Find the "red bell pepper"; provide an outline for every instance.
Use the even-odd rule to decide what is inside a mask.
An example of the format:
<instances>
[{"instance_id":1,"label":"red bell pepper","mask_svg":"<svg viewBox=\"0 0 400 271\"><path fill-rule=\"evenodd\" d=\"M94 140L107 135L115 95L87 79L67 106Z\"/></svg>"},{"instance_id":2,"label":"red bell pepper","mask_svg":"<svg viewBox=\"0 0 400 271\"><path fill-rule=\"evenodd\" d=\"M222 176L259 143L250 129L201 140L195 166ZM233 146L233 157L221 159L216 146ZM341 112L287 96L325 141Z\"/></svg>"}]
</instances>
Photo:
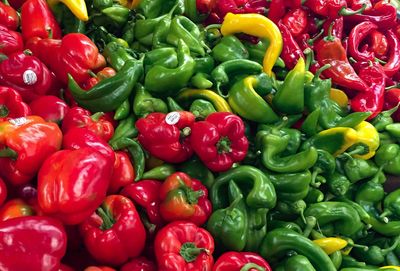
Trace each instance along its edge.
<instances>
[{"instance_id":1,"label":"red bell pepper","mask_svg":"<svg viewBox=\"0 0 400 271\"><path fill-rule=\"evenodd\" d=\"M252 252L236 252L232 251L230 252L226 252L219 257L215 263L212 270L215 271L237 271L252 270L256 270L273 271L269 265L259 254Z\"/></svg>"},{"instance_id":2,"label":"red bell pepper","mask_svg":"<svg viewBox=\"0 0 400 271\"><path fill-rule=\"evenodd\" d=\"M384 96L384 105L383 109L385 110L389 110L397 106L400 102L400 89L398 88L395 88L385 91ZM400 122L400 110L398 109L390 116L392 117L394 121L399 122Z\"/></svg>"},{"instance_id":3,"label":"red bell pepper","mask_svg":"<svg viewBox=\"0 0 400 271\"><path fill-rule=\"evenodd\" d=\"M297 61L301 58L305 59L304 58L304 56L303 52L298 44L294 39L291 33L286 25L284 25L281 21L277 24L281 33L283 41L283 46L282 51L280 57L284 60L285 64L288 69L293 69L297 63Z\"/></svg>"},{"instance_id":4,"label":"red bell pepper","mask_svg":"<svg viewBox=\"0 0 400 271\"><path fill-rule=\"evenodd\" d=\"M108 143L96 134L88 129L83 127L76 127L69 129L68 133L65 133L63 137L62 144L63 149L72 149L70 150L78 149L86 147L90 147L100 153L114 166L115 160L115 154L113 150Z\"/></svg>"},{"instance_id":5,"label":"red bell pepper","mask_svg":"<svg viewBox=\"0 0 400 271\"><path fill-rule=\"evenodd\" d=\"M15 198L6 202L0 209L0 221L4 221L18 217L22 217L35 215L36 213L33 207L20 198Z\"/></svg>"},{"instance_id":6,"label":"red bell pepper","mask_svg":"<svg viewBox=\"0 0 400 271\"><path fill-rule=\"evenodd\" d=\"M35 37L46 38L51 38L58 39L62 37L61 29L56 20L49 6L45 0L28 0L21 6L21 25L22 35L25 41Z\"/></svg>"},{"instance_id":7,"label":"red bell pepper","mask_svg":"<svg viewBox=\"0 0 400 271\"><path fill-rule=\"evenodd\" d=\"M178 270L183 271L211 271L214 260L212 254L214 250L214 242L213 238L209 232L202 228L201 228L190 222L182 221L175 221L165 226L157 233L154 246L159 271L174 271Z\"/></svg>"},{"instance_id":8,"label":"red bell pepper","mask_svg":"<svg viewBox=\"0 0 400 271\"><path fill-rule=\"evenodd\" d=\"M375 56L380 57L385 57L387 53L389 48L388 44L388 40L384 34L379 31L375 30L374 30L370 33L369 38L369 43L371 52L373 52Z\"/></svg>"},{"instance_id":9,"label":"red bell pepper","mask_svg":"<svg viewBox=\"0 0 400 271\"><path fill-rule=\"evenodd\" d=\"M305 6L309 8L311 10L318 15L330 18L336 18L342 16L347 16L361 13L365 10L366 6L367 5L364 5L360 8L357 10L352 10L347 7L347 1L345 0L308 0L305 2Z\"/></svg>"},{"instance_id":10,"label":"red bell pepper","mask_svg":"<svg viewBox=\"0 0 400 271\"><path fill-rule=\"evenodd\" d=\"M366 21L355 26L351 31L348 38L348 51L351 56L352 57L357 61L374 61L375 57L375 55L370 51L365 51L361 52L359 48L361 44L367 37L369 35L378 28L378 26L372 22Z\"/></svg>"},{"instance_id":11,"label":"red bell pepper","mask_svg":"<svg viewBox=\"0 0 400 271\"><path fill-rule=\"evenodd\" d=\"M1 43L0 49L0 53L3 54L7 55L23 50L24 46L22 37L20 33L10 30L5 27L1 25L0 26L0 45Z\"/></svg>"},{"instance_id":12,"label":"red bell pepper","mask_svg":"<svg viewBox=\"0 0 400 271\"><path fill-rule=\"evenodd\" d=\"M161 201L160 208L160 213L164 220L170 222L180 220L190 221L199 226L205 223L212 212L212 208L211 203L208 199L208 193L207 189L199 180L193 179L185 173L181 172L176 172L168 177L161 185L159 197Z\"/></svg>"},{"instance_id":13,"label":"red bell pepper","mask_svg":"<svg viewBox=\"0 0 400 271\"><path fill-rule=\"evenodd\" d=\"M104 140L108 142L112 137L114 133L114 127L109 121L99 118L105 114L100 112L93 115L87 110L80 107L72 107L65 116L62 125L62 130L64 134L68 132L71 129L75 127L83 127L88 129L93 132Z\"/></svg>"},{"instance_id":14,"label":"red bell pepper","mask_svg":"<svg viewBox=\"0 0 400 271\"><path fill-rule=\"evenodd\" d=\"M7 87L0 86L0 121L4 121L9 119L27 116L31 114L31 109L26 103L22 101L21 95L15 90L11 88Z\"/></svg>"},{"instance_id":15,"label":"red bell pepper","mask_svg":"<svg viewBox=\"0 0 400 271\"><path fill-rule=\"evenodd\" d=\"M297 9L293 9L286 13L282 20L282 22L289 30L293 37L296 37L305 32L307 27L308 21L308 15L306 11L304 9L300 8L295 8Z\"/></svg>"},{"instance_id":16,"label":"red bell pepper","mask_svg":"<svg viewBox=\"0 0 400 271\"><path fill-rule=\"evenodd\" d=\"M115 151L115 160L112 178L111 178L109 187L108 188L108 193L112 194L113 193L117 193L124 187L132 183L135 178L135 174L133 166L129 157L128 153L123 151Z\"/></svg>"},{"instance_id":17,"label":"red bell pepper","mask_svg":"<svg viewBox=\"0 0 400 271\"><path fill-rule=\"evenodd\" d=\"M129 198L137 205L141 206L145 211L146 218L142 218L143 221L147 221L153 225L154 225L152 230L153 232L159 228L161 228L165 223L164 219L161 216L159 208L160 204L159 192L162 184L162 182L155 180L140 180L140 181L130 184L124 187L120 194ZM151 234L151 230L149 229L149 230Z\"/></svg>"},{"instance_id":18,"label":"red bell pepper","mask_svg":"<svg viewBox=\"0 0 400 271\"><path fill-rule=\"evenodd\" d=\"M89 217L97 208L105 198L108 186L112 173L113 163L102 154L90 147L84 147L77 150L62 150L55 153L48 158L43 164L38 174L38 196L39 206L45 214L56 217L66 224L79 224Z\"/></svg>"},{"instance_id":19,"label":"red bell pepper","mask_svg":"<svg viewBox=\"0 0 400 271\"><path fill-rule=\"evenodd\" d=\"M156 265L151 261L147 259L144 257L140 257L131 260L127 263L122 266L120 270L121 271L157 271Z\"/></svg>"},{"instance_id":20,"label":"red bell pepper","mask_svg":"<svg viewBox=\"0 0 400 271\"><path fill-rule=\"evenodd\" d=\"M84 240L86 247L92 256L99 262L112 265L120 265L124 263L130 258L136 257L140 255L144 247L146 238L146 232L134 204L126 197L119 195L110 195L105 198L101 207L79 226Z\"/></svg>"},{"instance_id":21,"label":"red bell pepper","mask_svg":"<svg viewBox=\"0 0 400 271\"><path fill-rule=\"evenodd\" d=\"M323 71L323 75L328 78L331 78L333 83L343 87L359 91L364 92L368 89L368 87L365 82L361 80L349 62L347 56L346 51L342 44L340 39L331 35L331 30L328 36L322 39L315 44L316 59L321 67L327 64L331 67Z\"/></svg>"},{"instance_id":22,"label":"red bell pepper","mask_svg":"<svg viewBox=\"0 0 400 271\"><path fill-rule=\"evenodd\" d=\"M43 119L37 116L29 116L0 122L0 167L1 169L0 174L7 183L14 185L21 185L30 181L34 178L45 159L53 153L61 148L62 134L57 124L45 122Z\"/></svg>"},{"instance_id":23,"label":"red bell pepper","mask_svg":"<svg viewBox=\"0 0 400 271\"><path fill-rule=\"evenodd\" d=\"M171 163L179 163L188 159L193 153L192 147L191 147L188 135L190 132L190 127L195 121L195 117L191 112L185 111L181 111L177 112L172 112L168 114L160 113L150 113L144 118L139 119L136 123L139 135L138 136L139 143L152 155L164 161Z\"/></svg>"},{"instance_id":24,"label":"red bell pepper","mask_svg":"<svg viewBox=\"0 0 400 271\"><path fill-rule=\"evenodd\" d=\"M77 33L71 33L64 36L61 40L53 39L36 39L28 43L26 46L53 71L59 80L65 84L68 82L68 72L80 85L91 78L90 74L105 67L105 59L99 52L97 47L88 37L83 34ZM52 55L52 58L47 56Z\"/></svg>"},{"instance_id":25,"label":"red bell pepper","mask_svg":"<svg viewBox=\"0 0 400 271\"><path fill-rule=\"evenodd\" d=\"M5 184L5 183L1 177L0 180L0 206L2 206L5 201L7 197L7 188Z\"/></svg>"},{"instance_id":26,"label":"red bell pepper","mask_svg":"<svg viewBox=\"0 0 400 271\"><path fill-rule=\"evenodd\" d=\"M365 67L361 68L359 74L362 80L364 80L369 86L366 92L361 92L351 99L350 104L353 111L362 112L372 112L368 119L372 119L382 111L384 101L385 85L385 76L383 72L381 67L377 64L373 64Z\"/></svg>"},{"instance_id":27,"label":"red bell pepper","mask_svg":"<svg viewBox=\"0 0 400 271\"><path fill-rule=\"evenodd\" d=\"M39 97L59 89L57 84L57 80L44 63L34 56L33 57L28 49L27 51L14 53L8 56L8 58L0 63L0 84L6 86L12 87L20 93L24 101L28 103Z\"/></svg>"},{"instance_id":28,"label":"red bell pepper","mask_svg":"<svg viewBox=\"0 0 400 271\"><path fill-rule=\"evenodd\" d=\"M0 25L4 26L7 28L11 30L15 30L18 28L19 24L19 17L15 9L12 7L0 1Z\"/></svg>"},{"instance_id":29,"label":"red bell pepper","mask_svg":"<svg viewBox=\"0 0 400 271\"><path fill-rule=\"evenodd\" d=\"M66 234L61 223L54 219L47 217L27 216L29 217L20 217L0 222L0 246L2 250L0 254L0 261L2 270L8 270L53 271L58 271L60 266L60 259L65 255L67 245Z\"/></svg>"},{"instance_id":30,"label":"red bell pepper","mask_svg":"<svg viewBox=\"0 0 400 271\"><path fill-rule=\"evenodd\" d=\"M29 104L33 115L37 115L50 122L54 122L58 124L62 124L61 123L69 109L68 105L61 99L55 96L51 95L45 95L36 99Z\"/></svg>"},{"instance_id":31,"label":"red bell pepper","mask_svg":"<svg viewBox=\"0 0 400 271\"><path fill-rule=\"evenodd\" d=\"M193 149L205 165L211 170L217 172L226 171L232 167L233 163L241 161L245 158L248 148L248 141L244 133L245 127L241 118L231 113L225 112L216 112L211 114L203 121L199 121L192 125L192 132L190 138Z\"/></svg>"}]
</instances>

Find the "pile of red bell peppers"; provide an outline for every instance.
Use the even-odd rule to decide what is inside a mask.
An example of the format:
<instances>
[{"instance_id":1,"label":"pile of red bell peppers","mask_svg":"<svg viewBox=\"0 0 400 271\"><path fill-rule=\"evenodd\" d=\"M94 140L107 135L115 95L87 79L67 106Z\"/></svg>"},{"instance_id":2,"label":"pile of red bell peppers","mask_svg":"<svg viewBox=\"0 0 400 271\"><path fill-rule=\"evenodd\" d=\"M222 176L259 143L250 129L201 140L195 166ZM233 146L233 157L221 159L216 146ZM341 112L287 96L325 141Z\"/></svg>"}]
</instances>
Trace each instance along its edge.
<instances>
[{"instance_id":1,"label":"pile of red bell peppers","mask_svg":"<svg viewBox=\"0 0 400 271\"><path fill-rule=\"evenodd\" d=\"M62 0L0 0L0 271L67 271L156 271L273 271L315 270L322 271L400 270L400 187L388 185L387 179L400 175L400 26L395 5L386 1L362 0L132 0Z\"/></svg>"}]
</instances>

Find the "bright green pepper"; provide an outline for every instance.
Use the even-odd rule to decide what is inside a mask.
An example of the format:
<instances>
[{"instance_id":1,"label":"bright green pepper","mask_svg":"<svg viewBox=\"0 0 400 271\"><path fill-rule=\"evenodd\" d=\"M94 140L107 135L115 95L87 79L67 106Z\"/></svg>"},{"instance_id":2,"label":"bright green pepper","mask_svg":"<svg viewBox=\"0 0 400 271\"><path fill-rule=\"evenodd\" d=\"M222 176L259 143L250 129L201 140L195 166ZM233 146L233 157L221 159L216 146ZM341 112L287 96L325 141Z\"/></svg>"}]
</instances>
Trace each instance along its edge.
<instances>
[{"instance_id":1,"label":"bright green pepper","mask_svg":"<svg viewBox=\"0 0 400 271\"><path fill-rule=\"evenodd\" d=\"M124 119L119 121L118 126L115 128L113 137L110 139L109 144L111 144L116 141L122 138L134 138L137 136L138 132L135 126L136 117L132 114L131 114L126 118Z\"/></svg>"},{"instance_id":2,"label":"bright green pepper","mask_svg":"<svg viewBox=\"0 0 400 271\"><path fill-rule=\"evenodd\" d=\"M335 171L330 175L326 176L326 181L328 188L329 192L336 196L341 196L345 195L348 191L351 185L351 183L349 179L345 176Z\"/></svg>"},{"instance_id":3,"label":"bright green pepper","mask_svg":"<svg viewBox=\"0 0 400 271\"><path fill-rule=\"evenodd\" d=\"M151 93L158 96L163 96L163 97L175 95L179 90L186 86L190 79L194 73L195 63L194 59L190 55L189 49L183 40L180 40L178 44L177 54L178 60L178 67L170 69L161 65L156 65L151 68L147 73L145 77L145 88Z\"/></svg>"},{"instance_id":4,"label":"bright green pepper","mask_svg":"<svg viewBox=\"0 0 400 271\"><path fill-rule=\"evenodd\" d=\"M267 49L269 45L269 43L268 39L261 39L255 44L251 42L244 42L245 48L246 46L248 53L249 51L249 56L250 60L252 60L260 64L261 66L263 63L263 59L265 55Z\"/></svg>"},{"instance_id":5,"label":"bright green pepper","mask_svg":"<svg viewBox=\"0 0 400 271\"><path fill-rule=\"evenodd\" d=\"M396 218L396 219L400 219L400 189L396 189L388 194L384 199L383 204L384 211L381 215L381 217L386 216L392 216Z\"/></svg>"},{"instance_id":6,"label":"bright green pepper","mask_svg":"<svg viewBox=\"0 0 400 271\"><path fill-rule=\"evenodd\" d=\"M223 62L236 59L247 59L249 58L249 54L246 48L243 44L236 36L232 35L227 35L222 38L215 46L212 50L212 55L215 60L221 62Z\"/></svg>"},{"instance_id":7,"label":"bright green pepper","mask_svg":"<svg viewBox=\"0 0 400 271\"><path fill-rule=\"evenodd\" d=\"M169 12L169 13L164 16L163 17L157 25L157 26L153 34L152 41L152 49L162 48L167 46L167 37L170 30L172 19L173 14L177 6L176 4Z\"/></svg>"},{"instance_id":8,"label":"bright green pepper","mask_svg":"<svg viewBox=\"0 0 400 271\"><path fill-rule=\"evenodd\" d=\"M229 91L228 96L228 102L232 109L239 115L244 118L260 123L274 123L279 120L277 114L273 111L271 107L262 97L267 94L272 90L271 79L264 73L259 74L259 75L247 77L236 82Z\"/></svg>"},{"instance_id":9,"label":"bright green pepper","mask_svg":"<svg viewBox=\"0 0 400 271\"><path fill-rule=\"evenodd\" d=\"M305 63L303 58L300 58L297 63L295 67L287 74L283 83L277 91L272 100L272 103L279 112L289 114L293 114L302 113L304 109L304 93L305 71Z\"/></svg>"},{"instance_id":10,"label":"bright green pepper","mask_svg":"<svg viewBox=\"0 0 400 271\"><path fill-rule=\"evenodd\" d=\"M184 109L171 97L167 97L167 103L169 111L169 112L176 111L184 111Z\"/></svg>"},{"instance_id":11,"label":"bright green pepper","mask_svg":"<svg viewBox=\"0 0 400 271\"><path fill-rule=\"evenodd\" d=\"M212 78L207 74L202 72L197 72L191 79L191 85L196 88L201 89L208 89L212 87L213 86L213 82L209 80Z\"/></svg>"},{"instance_id":12,"label":"bright green pepper","mask_svg":"<svg viewBox=\"0 0 400 271\"><path fill-rule=\"evenodd\" d=\"M354 247L352 251L352 255L358 260L365 262L366 264L375 265L381 265L385 261L385 257L388 253L393 251L397 246L399 243L400 239L398 238L397 237L395 241L390 247L383 249L376 245L369 246L367 251L363 249L356 247Z\"/></svg>"},{"instance_id":13,"label":"bright green pepper","mask_svg":"<svg viewBox=\"0 0 400 271\"><path fill-rule=\"evenodd\" d=\"M215 62L213 58L209 55L207 55L203 57L196 57L194 58L195 62L195 72L202 73L210 74L215 67Z\"/></svg>"},{"instance_id":14,"label":"bright green pepper","mask_svg":"<svg viewBox=\"0 0 400 271\"><path fill-rule=\"evenodd\" d=\"M304 172L292 173L286 173L276 174L266 173L268 177L269 177L275 188L278 200L289 201L295 201L303 199L307 196L309 189L309 185L311 182L311 175L310 171L302 171Z\"/></svg>"},{"instance_id":15,"label":"bright green pepper","mask_svg":"<svg viewBox=\"0 0 400 271\"><path fill-rule=\"evenodd\" d=\"M169 32L167 35L166 39L168 43L173 45L178 46L180 40L184 40L191 52L196 53L204 57L205 53L204 47L206 47L205 43L201 39L201 33L197 25L188 18L184 16L175 16L172 20L170 25Z\"/></svg>"},{"instance_id":16,"label":"bright green pepper","mask_svg":"<svg viewBox=\"0 0 400 271\"><path fill-rule=\"evenodd\" d=\"M283 258L289 250L293 250L299 254L305 256L317 270L332 271L336 271L336 269L328 256L319 246L315 244L309 239L291 230L280 228L282 229L276 229L269 231L262 242L260 250L260 255L270 262L277 262Z\"/></svg>"},{"instance_id":17,"label":"bright green pepper","mask_svg":"<svg viewBox=\"0 0 400 271\"><path fill-rule=\"evenodd\" d=\"M104 55L108 63L117 71L121 70L121 69L128 60L133 60L134 58L130 53L128 49L124 47L117 42L116 41L112 41L107 44L104 49Z\"/></svg>"},{"instance_id":18,"label":"bright green pepper","mask_svg":"<svg viewBox=\"0 0 400 271\"><path fill-rule=\"evenodd\" d=\"M166 103L162 100L161 99L152 97L150 93L146 91L146 90L141 84L137 84L136 87L136 92L133 104L133 110L135 114L139 117L143 117L150 113L155 112L169 113L168 112L168 108Z\"/></svg>"},{"instance_id":19,"label":"bright green pepper","mask_svg":"<svg viewBox=\"0 0 400 271\"><path fill-rule=\"evenodd\" d=\"M114 5L110 7L108 7L106 8L101 10L101 13L107 16L110 20L118 25L123 26L128 21L130 10L129 8L119 5Z\"/></svg>"},{"instance_id":20,"label":"bright green pepper","mask_svg":"<svg viewBox=\"0 0 400 271\"><path fill-rule=\"evenodd\" d=\"M335 268L339 270L340 267L342 263L342 253L339 249L338 251L336 251L330 255L329 255L333 264L334 264Z\"/></svg>"},{"instance_id":21,"label":"bright green pepper","mask_svg":"<svg viewBox=\"0 0 400 271\"><path fill-rule=\"evenodd\" d=\"M127 99L115 110L114 119L115 120L120 120L124 119L129 116L130 110L130 104L129 99Z\"/></svg>"},{"instance_id":22,"label":"bright green pepper","mask_svg":"<svg viewBox=\"0 0 400 271\"><path fill-rule=\"evenodd\" d=\"M138 81L143 73L143 59L139 60L128 60L121 69L115 76L102 80L88 91L83 90L76 82L71 75L67 75L69 80L68 85L72 95L79 105L93 112L107 112L112 111L119 107L129 96Z\"/></svg>"},{"instance_id":23,"label":"bright green pepper","mask_svg":"<svg viewBox=\"0 0 400 271\"><path fill-rule=\"evenodd\" d=\"M167 15L162 15L158 17L146 17L146 19L142 18L144 19L137 20L134 26L135 31L134 32L135 39L140 43L147 46L152 46L153 42L153 36L156 29L160 21L161 22ZM152 1L155 2L157 1Z\"/></svg>"},{"instance_id":24,"label":"bright green pepper","mask_svg":"<svg viewBox=\"0 0 400 271\"><path fill-rule=\"evenodd\" d=\"M324 200L325 196L325 195L322 191L317 188L313 187L310 187L307 195L304 199L305 202L309 204L314 203L322 202Z\"/></svg>"},{"instance_id":25,"label":"bright green pepper","mask_svg":"<svg viewBox=\"0 0 400 271\"><path fill-rule=\"evenodd\" d=\"M296 154L298 151L301 144L302 139L302 135L300 131L296 129L284 127L280 128L278 128L282 126L281 124L275 125L271 125L259 124L257 130L260 131L260 130L264 131L263 133L259 133L258 136L259 137L272 132L275 130L279 130L279 132L283 135L288 135L290 138L289 142L285 150L282 154L283 155L289 155Z\"/></svg>"},{"instance_id":26,"label":"bright green pepper","mask_svg":"<svg viewBox=\"0 0 400 271\"><path fill-rule=\"evenodd\" d=\"M308 258L302 255L295 255L290 257L286 260L285 265L285 271L316 271L312 264L311 263L308 259Z\"/></svg>"},{"instance_id":27,"label":"bright green pepper","mask_svg":"<svg viewBox=\"0 0 400 271\"><path fill-rule=\"evenodd\" d=\"M198 23L204 20L208 15L204 14L199 14L198 10L197 12L196 0L184 0L184 15L194 22L197 23Z\"/></svg>"},{"instance_id":28,"label":"bright green pepper","mask_svg":"<svg viewBox=\"0 0 400 271\"><path fill-rule=\"evenodd\" d=\"M163 181L169 176L176 172L176 170L174 166L169 164L166 164L166 163L151 169L143 173L142 179L153 179Z\"/></svg>"},{"instance_id":29,"label":"bright green pepper","mask_svg":"<svg viewBox=\"0 0 400 271\"><path fill-rule=\"evenodd\" d=\"M390 135L399 141L400 139L400 123L394 123L392 124L388 124L385 128L386 131L389 132Z\"/></svg>"},{"instance_id":30,"label":"bright green pepper","mask_svg":"<svg viewBox=\"0 0 400 271\"><path fill-rule=\"evenodd\" d=\"M393 123L393 120L391 116L393 113L397 111L398 107L398 106L386 111L383 111L371 120L371 122L379 132L381 132L385 130L386 126Z\"/></svg>"},{"instance_id":31,"label":"bright green pepper","mask_svg":"<svg viewBox=\"0 0 400 271\"><path fill-rule=\"evenodd\" d=\"M369 160L364 160L362 159L349 157L345 163L344 164L344 168L346 175L351 182L354 183L364 179L367 178L374 176L378 172L378 168L373 161Z\"/></svg>"},{"instance_id":32,"label":"bright green pepper","mask_svg":"<svg viewBox=\"0 0 400 271\"><path fill-rule=\"evenodd\" d=\"M375 155L374 160L378 166L383 166L383 168L384 172L395 175L400 175L400 145L394 144L386 144L380 146Z\"/></svg>"},{"instance_id":33,"label":"bright green pepper","mask_svg":"<svg viewBox=\"0 0 400 271\"><path fill-rule=\"evenodd\" d=\"M336 167L336 163L335 159L330 153L326 151L321 149L317 149L318 157L316 162L312 168L313 173L311 183L315 185L316 183L317 176L322 173L324 174L322 175L330 175L334 173Z\"/></svg>"},{"instance_id":34,"label":"bright green pepper","mask_svg":"<svg viewBox=\"0 0 400 271\"><path fill-rule=\"evenodd\" d=\"M160 16L161 12L162 12L163 4L164 1L158 0L141 0L139 5L137 8L138 12L146 17L146 18L151 19Z\"/></svg>"},{"instance_id":35,"label":"bright green pepper","mask_svg":"<svg viewBox=\"0 0 400 271\"><path fill-rule=\"evenodd\" d=\"M308 115L302 124L301 129L302 132L306 134L307 137L309 137L313 136L323 129L318 124L321 112L320 108L317 108Z\"/></svg>"},{"instance_id":36,"label":"bright green pepper","mask_svg":"<svg viewBox=\"0 0 400 271\"><path fill-rule=\"evenodd\" d=\"M169 47L165 47L163 48L155 49L145 53L144 62L145 71L148 72L153 66L157 65L161 65L168 68L175 68L178 64L178 59L177 54L175 48Z\"/></svg>"},{"instance_id":37,"label":"bright green pepper","mask_svg":"<svg viewBox=\"0 0 400 271\"><path fill-rule=\"evenodd\" d=\"M310 204L305 211L305 216L312 216L316 218L320 226L328 224L333 224L335 232L339 234L347 236L351 236L359 231L364 227L357 212L352 206L348 204L343 202L338 202L330 201L328 202L322 202L318 203Z\"/></svg>"},{"instance_id":38,"label":"bright green pepper","mask_svg":"<svg viewBox=\"0 0 400 271\"><path fill-rule=\"evenodd\" d=\"M206 100L202 99L197 99L193 101L189 109L189 111L193 113L195 115L196 119L204 120L206 117L212 113L216 112L216 111L212 103Z\"/></svg>"},{"instance_id":39,"label":"bright green pepper","mask_svg":"<svg viewBox=\"0 0 400 271\"><path fill-rule=\"evenodd\" d=\"M230 180L234 180L235 182L240 188L245 187L244 191L248 193L245 195L246 203L249 207L258 208L268 208L270 209L274 207L276 203L276 195L274 187L267 175L266 175L260 170L254 167L246 165L242 165L231 169L219 175L212 187L210 193L210 198L213 204L213 209L219 209L227 206L226 190L227 185Z\"/></svg>"}]
</instances>

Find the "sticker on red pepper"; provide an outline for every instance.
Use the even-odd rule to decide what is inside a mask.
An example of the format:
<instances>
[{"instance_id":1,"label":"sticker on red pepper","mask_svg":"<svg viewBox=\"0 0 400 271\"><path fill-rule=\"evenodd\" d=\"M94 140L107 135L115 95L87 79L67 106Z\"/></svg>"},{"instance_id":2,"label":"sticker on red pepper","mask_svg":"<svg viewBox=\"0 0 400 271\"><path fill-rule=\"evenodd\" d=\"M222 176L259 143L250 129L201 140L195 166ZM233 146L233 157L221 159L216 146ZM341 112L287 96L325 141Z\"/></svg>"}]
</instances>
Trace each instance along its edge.
<instances>
[{"instance_id":1,"label":"sticker on red pepper","mask_svg":"<svg viewBox=\"0 0 400 271\"><path fill-rule=\"evenodd\" d=\"M24 117L19 117L21 118L17 118L9 120L9 122L15 126L19 126L24 125L27 121L28 120Z\"/></svg>"},{"instance_id":2,"label":"sticker on red pepper","mask_svg":"<svg viewBox=\"0 0 400 271\"><path fill-rule=\"evenodd\" d=\"M174 125L179 122L180 116L181 115L177 112L171 112L167 114L165 118L166 123L170 125Z\"/></svg>"},{"instance_id":3,"label":"sticker on red pepper","mask_svg":"<svg viewBox=\"0 0 400 271\"><path fill-rule=\"evenodd\" d=\"M37 76L35 72L31 70L27 70L23 73L22 78L23 76L23 82L27 85L32 85L36 83L37 81Z\"/></svg>"}]
</instances>

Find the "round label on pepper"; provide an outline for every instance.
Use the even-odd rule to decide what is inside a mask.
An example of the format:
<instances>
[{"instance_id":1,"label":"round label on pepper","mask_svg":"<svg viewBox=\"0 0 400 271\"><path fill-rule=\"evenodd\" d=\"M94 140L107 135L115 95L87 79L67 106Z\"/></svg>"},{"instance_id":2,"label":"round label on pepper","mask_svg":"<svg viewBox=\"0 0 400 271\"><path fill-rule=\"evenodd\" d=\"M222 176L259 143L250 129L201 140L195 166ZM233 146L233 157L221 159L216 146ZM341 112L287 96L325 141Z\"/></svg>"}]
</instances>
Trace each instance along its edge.
<instances>
[{"instance_id":1,"label":"round label on pepper","mask_svg":"<svg viewBox=\"0 0 400 271\"><path fill-rule=\"evenodd\" d=\"M174 125L179 122L180 116L181 115L177 112L171 112L167 114L165 118L166 123L170 125Z\"/></svg>"},{"instance_id":2,"label":"round label on pepper","mask_svg":"<svg viewBox=\"0 0 400 271\"><path fill-rule=\"evenodd\" d=\"M27 70L23 73L22 78L23 76L23 82L27 85L32 85L36 83L37 81L37 76L35 72L31 70Z\"/></svg>"},{"instance_id":3,"label":"round label on pepper","mask_svg":"<svg viewBox=\"0 0 400 271\"><path fill-rule=\"evenodd\" d=\"M20 126L26 123L27 121L28 120L24 117L19 117L21 118L10 119L9 122L15 126Z\"/></svg>"}]
</instances>

